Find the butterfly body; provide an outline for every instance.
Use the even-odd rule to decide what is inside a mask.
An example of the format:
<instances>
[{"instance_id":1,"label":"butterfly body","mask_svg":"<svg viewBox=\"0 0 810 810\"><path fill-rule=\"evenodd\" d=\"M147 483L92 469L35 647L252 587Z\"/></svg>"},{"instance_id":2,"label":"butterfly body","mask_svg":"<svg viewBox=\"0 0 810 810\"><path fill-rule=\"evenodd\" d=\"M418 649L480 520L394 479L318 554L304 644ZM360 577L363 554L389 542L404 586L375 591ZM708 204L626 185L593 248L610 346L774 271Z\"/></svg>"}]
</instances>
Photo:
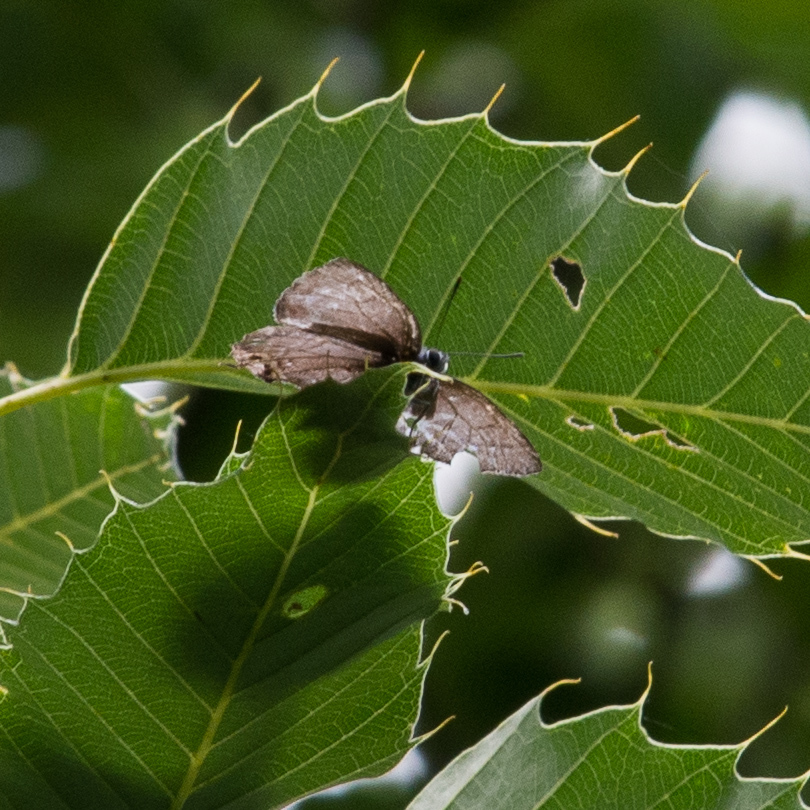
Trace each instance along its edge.
<instances>
[{"instance_id":1,"label":"butterfly body","mask_svg":"<svg viewBox=\"0 0 810 810\"><path fill-rule=\"evenodd\" d=\"M432 372L444 375L449 365L449 355L439 349L423 347L420 328L414 314L382 279L348 259L335 259L298 277L280 296L273 310L278 326L268 326L247 335L232 347L232 355L237 364L263 380L287 382L302 388L330 379L345 384L371 368L402 362L418 362ZM476 453L482 471L510 475L527 475L540 471L541 463L532 445L519 430L487 397L459 380L442 380L416 371L408 375L405 392L411 399L397 426L399 431L412 438L414 449L434 459L448 463L456 453L466 449Z\"/></svg>"}]
</instances>

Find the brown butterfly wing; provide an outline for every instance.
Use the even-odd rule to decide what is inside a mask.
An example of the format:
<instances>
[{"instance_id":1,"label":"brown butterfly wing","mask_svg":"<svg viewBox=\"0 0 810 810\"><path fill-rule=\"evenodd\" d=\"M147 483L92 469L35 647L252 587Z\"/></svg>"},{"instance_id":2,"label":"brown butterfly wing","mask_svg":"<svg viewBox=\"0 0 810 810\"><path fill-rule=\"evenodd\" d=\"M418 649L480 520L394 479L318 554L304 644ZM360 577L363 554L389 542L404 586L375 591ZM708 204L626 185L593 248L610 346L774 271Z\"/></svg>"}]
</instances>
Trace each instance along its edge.
<instances>
[{"instance_id":1,"label":"brown butterfly wing","mask_svg":"<svg viewBox=\"0 0 810 810\"><path fill-rule=\"evenodd\" d=\"M431 379L412 399L398 425L399 432L411 437L416 450L435 460L449 463L456 453L466 450L477 456L481 471L512 476L524 476L539 472L542 465L535 449L513 422L498 409L485 395L458 380L442 381Z\"/></svg>"},{"instance_id":2,"label":"brown butterfly wing","mask_svg":"<svg viewBox=\"0 0 810 810\"><path fill-rule=\"evenodd\" d=\"M413 313L385 282L362 266L343 258L337 258L300 276L281 295L275 305L274 314L278 323L333 337L379 353L391 363L416 359L421 347L421 335L419 326Z\"/></svg>"},{"instance_id":3,"label":"brown butterfly wing","mask_svg":"<svg viewBox=\"0 0 810 810\"><path fill-rule=\"evenodd\" d=\"M330 378L340 383L347 383L364 373L367 368L389 364L380 353L327 335L318 334L292 326L268 326L247 335L232 348L232 355L238 366L246 368L259 378L269 382L276 381L288 382L303 388L323 381Z\"/></svg>"}]
</instances>

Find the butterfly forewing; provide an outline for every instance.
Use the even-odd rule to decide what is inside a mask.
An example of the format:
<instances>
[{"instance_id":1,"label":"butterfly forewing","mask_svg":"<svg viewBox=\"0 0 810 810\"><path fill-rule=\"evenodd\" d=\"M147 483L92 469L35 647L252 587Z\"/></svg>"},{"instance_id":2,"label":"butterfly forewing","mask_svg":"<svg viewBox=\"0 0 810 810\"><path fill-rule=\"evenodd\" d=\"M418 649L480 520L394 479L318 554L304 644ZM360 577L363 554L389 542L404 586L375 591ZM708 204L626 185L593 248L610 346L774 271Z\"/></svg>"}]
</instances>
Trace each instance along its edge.
<instances>
[{"instance_id":1,"label":"butterfly forewing","mask_svg":"<svg viewBox=\"0 0 810 810\"><path fill-rule=\"evenodd\" d=\"M346 383L358 377L370 368L389 364L380 353L325 335L321 335L291 326L269 326L249 334L232 348L232 355L239 366L244 367L263 380L288 382L303 388L323 381L330 378L340 383Z\"/></svg>"},{"instance_id":2,"label":"butterfly forewing","mask_svg":"<svg viewBox=\"0 0 810 810\"><path fill-rule=\"evenodd\" d=\"M273 312L278 323L333 337L378 352L390 363L415 360L421 347L421 336L419 326L412 312L384 281L363 267L348 260L339 258L304 274L282 293Z\"/></svg>"},{"instance_id":3,"label":"butterfly forewing","mask_svg":"<svg viewBox=\"0 0 810 810\"><path fill-rule=\"evenodd\" d=\"M398 424L398 430L405 435L411 436L414 443L414 449L435 460L449 463L456 453L467 450L477 456L481 471L504 475L523 476L540 472L541 462L533 446L512 421L507 417L484 395L473 388L457 380L440 381L433 379L413 397Z\"/></svg>"}]
</instances>

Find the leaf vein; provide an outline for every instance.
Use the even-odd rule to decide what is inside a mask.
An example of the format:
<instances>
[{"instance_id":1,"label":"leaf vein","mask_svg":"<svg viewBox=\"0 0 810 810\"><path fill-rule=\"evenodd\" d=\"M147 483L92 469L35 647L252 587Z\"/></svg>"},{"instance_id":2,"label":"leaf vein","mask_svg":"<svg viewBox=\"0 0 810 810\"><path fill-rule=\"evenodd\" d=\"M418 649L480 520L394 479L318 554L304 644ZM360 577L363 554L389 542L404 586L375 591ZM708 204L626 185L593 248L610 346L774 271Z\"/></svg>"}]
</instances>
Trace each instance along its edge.
<instances>
[{"instance_id":1,"label":"leaf vein","mask_svg":"<svg viewBox=\"0 0 810 810\"><path fill-rule=\"evenodd\" d=\"M472 373L471 378L475 379L480 374L501 340L518 315L523 305L542 277L541 272L535 272L525 290L518 300L496 336ZM607 200L613 196L614 187L611 186L593 210L574 231L564 244L554 251L554 254L560 254L568 248L574 241L587 227L599 213ZM548 258L541 270L545 271L548 267ZM564 162L560 161L553 169L562 166ZM524 193L529 190L530 186Z\"/></svg>"},{"instance_id":2,"label":"leaf vein","mask_svg":"<svg viewBox=\"0 0 810 810\"><path fill-rule=\"evenodd\" d=\"M97 370L102 370L108 368L120 354L133 329L135 323L139 315L145 298L152 286L151 281L154 277L162 257L167 249L167 245L177 219L189 193L189 189L197 175L200 168L208 156L212 153L210 142L202 152L196 164L191 172L162 236L160 247L139 293L133 300L130 319L117 345L110 353L106 360L98 365ZM92 290L92 281L88 291ZM124 222L129 222L128 217ZM80 312L84 305L83 301Z\"/></svg>"},{"instance_id":3,"label":"leaf vein","mask_svg":"<svg viewBox=\"0 0 810 810\"><path fill-rule=\"evenodd\" d=\"M797 318L801 317L797 312L786 318L768 337L766 341L758 346L756 350L736 376L732 379L712 397L702 403L704 407L709 407L715 403L734 387L737 383L743 379L756 361L790 323Z\"/></svg>"},{"instance_id":4,"label":"leaf vein","mask_svg":"<svg viewBox=\"0 0 810 810\"><path fill-rule=\"evenodd\" d=\"M169 739L173 741L179 750L188 754L188 750L164 724L156 717L127 685L119 678L115 672L86 640L71 626L63 621L56 615L43 607L42 611L63 630L75 638L107 673L128 697L133 705L137 706L165 735ZM37 654L42 661L63 684L84 706L87 711L106 727L110 734L160 787L169 795L169 790L131 745L125 742L122 736L85 696L82 692L71 683L56 666L52 664L44 653L37 649ZM87 579L92 582L88 572L84 570Z\"/></svg>"},{"instance_id":5,"label":"leaf vein","mask_svg":"<svg viewBox=\"0 0 810 810\"><path fill-rule=\"evenodd\" d=\"M365 147L361 152L352 170L348 172L344 184L337 194L325 217L318 233L313 242L313 246L305 266L305 270L310 268L319 249L329 225L340 203L358 172L369 152L390 120L395 108L392 104L388 113L382 120L377 129L369 139Z\"/></svg>"},{"instance_id":6,"label":"leaf vein","mask_svg":"<svg viewBox=\"0 0 810 810\"><path fill-rule=\"evenodd\" d=\"M692 310L673 333L668 341L662 348L644 377L640 380L636 388L629 396L638 397L645 386L649 383L661 366L668 352L687 327L697 316L707 303L711 300L722 285L732 267L737 267L736 263L730 261L726 268L719 278L716 284L710 289L699 303L696 308Z\"/></svg>"},{"instance_id":7,"label":"leaf vein","mask_svg":"<svg viewBox=\"0 0 810 810\"><path fill-rule=\"evenodd\" d=\"M393 246L388 260L380 272L380 277L384 279L396 258L416 219L423 208L426 201L437 188L438 184L473 130L475 125L474 121L455 147L451 150L435 176L429 183L415 206L410 213L396 241Z\"/></svg>"},{"instance_id":8,"label":"leaf vein","mask_svg":"<svg viewBox=\"0 0 810 810\"><path fill-rule=\"evenodd\" d=\"M237 249L241 243L247 226L258 202L267 186L270 178L284 156L292 138L303 118L303 107L299 118L287 134L280 146L274 159L270 165L261 181L257 185L255 194L246 209L237 232L229 247L227 256L223 262L221 271L211 295L207 311L201 323L196 335L183 354L185 356L191 356L203 340L221 291Z\"/></svg>"}]
</instances>

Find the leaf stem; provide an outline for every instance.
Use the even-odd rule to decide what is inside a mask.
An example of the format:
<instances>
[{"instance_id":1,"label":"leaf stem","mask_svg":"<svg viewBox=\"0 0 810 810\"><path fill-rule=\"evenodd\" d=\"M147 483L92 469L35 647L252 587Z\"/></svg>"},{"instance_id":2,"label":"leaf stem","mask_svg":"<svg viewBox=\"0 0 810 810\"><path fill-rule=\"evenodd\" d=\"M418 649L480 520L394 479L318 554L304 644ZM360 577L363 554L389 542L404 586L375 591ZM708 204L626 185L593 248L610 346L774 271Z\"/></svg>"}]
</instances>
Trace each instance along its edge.
<instances>
[{"instance_id":1,"label":"leaf stem","mask_svg":"<svg viewBox=\"0 0 810 810\"><path fill-rule=\"evenodd\" d=\"M76 376L61 376L53 377L17 391L0 399L0 417L23 407L98 385L105 385L156 379L178 380L193 379L202 372L215 374L219 376L230 375L227 368L223 366L219 360L206 359L198 360L175 360L129 366L112 369L100 369Z\"/></svg>"}]
</instances>

